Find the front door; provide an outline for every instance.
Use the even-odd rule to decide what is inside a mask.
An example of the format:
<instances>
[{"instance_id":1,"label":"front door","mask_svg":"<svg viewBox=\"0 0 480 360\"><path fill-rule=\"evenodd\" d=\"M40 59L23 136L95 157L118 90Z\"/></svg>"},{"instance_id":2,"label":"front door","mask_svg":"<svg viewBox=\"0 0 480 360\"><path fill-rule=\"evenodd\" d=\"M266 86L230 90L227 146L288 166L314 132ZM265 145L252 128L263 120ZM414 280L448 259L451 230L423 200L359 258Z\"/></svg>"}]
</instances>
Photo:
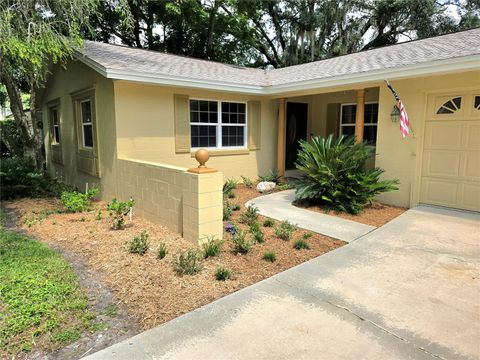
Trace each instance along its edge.
<instances>
[{"instance_id":1,"label":"front door","mask_svg":"<svg viewBox=\"0 0 480 360\"><path fill-rule=\"evenodd\" d=\"M288 102L287 104L286 139L286 162L285 166L286 170L295 169L295 162L297 158L298 150L300 149L299 140L306 140L307 136L307 126L308 108L308 104Z\"/></svg>"}]
</instances>

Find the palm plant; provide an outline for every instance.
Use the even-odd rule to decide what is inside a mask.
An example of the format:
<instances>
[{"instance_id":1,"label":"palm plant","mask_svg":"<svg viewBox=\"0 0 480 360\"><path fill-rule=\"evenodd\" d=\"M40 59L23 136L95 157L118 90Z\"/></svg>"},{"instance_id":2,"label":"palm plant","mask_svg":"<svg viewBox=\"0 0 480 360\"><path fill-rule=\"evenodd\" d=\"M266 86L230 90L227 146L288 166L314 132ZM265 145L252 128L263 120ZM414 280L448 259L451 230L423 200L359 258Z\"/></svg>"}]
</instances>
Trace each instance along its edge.
<instances>
[{"instance_id":1,"label":"palm plant","mask_svg":"<svg viewBox=\"0 0 480 360\"><path fill-rule=\"evenodd\" d=\"M296 164L297 169L303 173L302 178L293 182L296 189L296 201L304 201L321 205L327 210L332 210L356 214L362 211L365 205L372 202L375 196L383 192L397 190L398 180L380 180L380 175L385 171L379 168L366 169L366 162L374 153L373 147L356 143L354 137L341 136L335 141L331 135L326 138L313 137L310 143L303 141L299 142L301 147Z\"/></svg>"}]
</instances>

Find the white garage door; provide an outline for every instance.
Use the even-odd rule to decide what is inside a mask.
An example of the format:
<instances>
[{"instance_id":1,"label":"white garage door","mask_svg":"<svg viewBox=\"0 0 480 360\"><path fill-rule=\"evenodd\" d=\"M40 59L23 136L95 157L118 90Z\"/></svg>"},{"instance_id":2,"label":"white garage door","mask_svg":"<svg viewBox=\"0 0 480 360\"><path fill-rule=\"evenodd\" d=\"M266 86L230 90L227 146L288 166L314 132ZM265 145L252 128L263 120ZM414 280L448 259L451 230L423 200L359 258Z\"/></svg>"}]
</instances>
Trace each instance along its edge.
<instances>
[{"instance_id":1,"label":"white garage door","mask_svg":"<svg viewBox=\"0 0 480 360\"><path fill-rule=\"evenodd\" d=\"M462 209L480 211L480 88L479 91L455 93L444 96L430 96L429 101L425 129L420 202Z\"/></svg>"}]
</instances>

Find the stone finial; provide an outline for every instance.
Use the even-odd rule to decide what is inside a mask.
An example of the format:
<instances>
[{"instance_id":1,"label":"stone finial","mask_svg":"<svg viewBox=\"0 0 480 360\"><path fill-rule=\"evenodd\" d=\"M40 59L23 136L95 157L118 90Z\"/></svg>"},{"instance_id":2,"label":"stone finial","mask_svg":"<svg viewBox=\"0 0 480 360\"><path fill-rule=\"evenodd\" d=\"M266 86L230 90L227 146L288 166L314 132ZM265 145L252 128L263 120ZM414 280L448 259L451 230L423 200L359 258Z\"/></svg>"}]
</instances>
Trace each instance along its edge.
<instances>
[{"instance_id":1,"label":"stone finial","mask_svg":"<svg viewBox=\"0 0 480 360\"><path fill-rule=\"evenodd\" d=\"M218 172L217 171L217 170L212 168L208 168L205 164L209 159L209 154L208 150L204 149L200 149L195 152L195 159L198 161L199 165L197 168L192 168L188 169L188 172L197 173L197 174Z\"/></svg>"}]
</instances>

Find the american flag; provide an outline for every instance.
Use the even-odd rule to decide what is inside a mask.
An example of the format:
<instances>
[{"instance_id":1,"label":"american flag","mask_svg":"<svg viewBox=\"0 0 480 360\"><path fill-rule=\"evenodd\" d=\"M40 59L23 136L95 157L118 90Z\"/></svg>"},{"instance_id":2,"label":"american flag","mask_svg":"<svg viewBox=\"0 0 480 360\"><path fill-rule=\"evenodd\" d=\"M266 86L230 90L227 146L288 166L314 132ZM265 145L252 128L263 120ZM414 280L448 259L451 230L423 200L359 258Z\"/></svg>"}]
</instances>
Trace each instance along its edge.
<instances>
[{"instance_id":1,"label":"american flag","mask_svg":"<svg viewBox=\"0 0 480 360\"><path fill-rule=\"evenodd\" d=\"M408 134L409 136L409 119L403 103L393 88L387 80L385 80L387 86L391 91L397 102L397 106L400 112L400 130L402 134L403 138L405 138Z\"/></svg>"}]
</instances>

